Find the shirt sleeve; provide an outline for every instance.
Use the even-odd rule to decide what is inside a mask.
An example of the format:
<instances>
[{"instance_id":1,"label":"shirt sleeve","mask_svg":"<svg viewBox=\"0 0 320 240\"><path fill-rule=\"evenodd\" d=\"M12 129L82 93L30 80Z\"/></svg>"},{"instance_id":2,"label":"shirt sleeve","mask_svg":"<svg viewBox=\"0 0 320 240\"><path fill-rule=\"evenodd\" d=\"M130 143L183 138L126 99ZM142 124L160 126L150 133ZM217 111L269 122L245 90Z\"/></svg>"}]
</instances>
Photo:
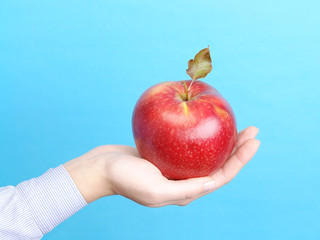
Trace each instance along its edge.
<instances>
[{"instance_id":1,"label":"shirt sleeve","mask_svg":"<svg viewBox=\"0 0 320 240\"><path fill-rule=\"evenodd\" d=\"M34 240L41 239L45 234L49 232L59 224L74 214L88 204L86 202L69 175L62 165L49 170L40 177L31 179L23 182L15 187L9 186L0 188L0 239L15 240L21 240L30 239Z\"/></svg>"}]
</instances>

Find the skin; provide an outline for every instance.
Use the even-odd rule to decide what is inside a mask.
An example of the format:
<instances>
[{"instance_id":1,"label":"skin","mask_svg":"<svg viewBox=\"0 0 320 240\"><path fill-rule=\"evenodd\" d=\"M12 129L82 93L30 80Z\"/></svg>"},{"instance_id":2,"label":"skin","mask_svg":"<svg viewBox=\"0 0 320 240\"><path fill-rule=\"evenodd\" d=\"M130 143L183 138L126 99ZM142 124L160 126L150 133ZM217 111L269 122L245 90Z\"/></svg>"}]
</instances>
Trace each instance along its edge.
<instances>
[{"instance_id":1,"label":"skin","mask_svg":"<svg viewBox=\"0 0 320 240\"><path fill-rule=\"evenodd\" d=\"M150 207L160 207L168 205L177 205L184 206L200 197L212 192L230 182L238 173L251 159L257 151L261 142L255 139L258 132L257 128L251 126L238 133L236 145L230 157L220 169L207 177L194 178L185 180L169 180L163 176L159 170L154 165L140 157L136 149L130 146L116 145L107 145L97 147L87 153L64 164L63 165L71 177L88 204L100 198L113 195L121 195L134 201L142 205Z\"/></svg>"}]
</instances>

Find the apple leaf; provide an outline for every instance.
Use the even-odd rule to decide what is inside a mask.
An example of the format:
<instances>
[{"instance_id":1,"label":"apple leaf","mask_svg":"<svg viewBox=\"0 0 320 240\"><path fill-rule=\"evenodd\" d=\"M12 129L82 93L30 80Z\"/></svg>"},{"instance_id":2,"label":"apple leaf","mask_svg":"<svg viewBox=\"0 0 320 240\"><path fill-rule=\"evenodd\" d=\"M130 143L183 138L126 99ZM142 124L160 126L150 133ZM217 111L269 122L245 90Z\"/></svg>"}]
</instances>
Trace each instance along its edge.
<instances>
[{"instance_id":1,"label":"apple leaf","mask_svg":"<svg viewBox=\"0 0 320 240\"><path fill-rule=\"evenodd\" d=\"M193 79L191 80L195 80L206 77L207 74L211 72L212 68L212 63L210 55L209 46L206 48L197 53L194 59L189 60L188 64L188 68L186 71L188 75Z\"/></svg>"}]
</instances>

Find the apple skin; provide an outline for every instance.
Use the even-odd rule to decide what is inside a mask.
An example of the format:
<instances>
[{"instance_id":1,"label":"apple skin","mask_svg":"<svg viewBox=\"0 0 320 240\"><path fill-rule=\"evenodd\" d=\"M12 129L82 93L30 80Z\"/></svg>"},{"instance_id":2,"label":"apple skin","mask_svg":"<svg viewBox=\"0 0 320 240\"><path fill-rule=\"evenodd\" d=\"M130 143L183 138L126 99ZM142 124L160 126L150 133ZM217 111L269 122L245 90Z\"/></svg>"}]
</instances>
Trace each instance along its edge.
<instances>
[{"instance_id":1,"label":"apple skin","mask_svg":"<svg viewBox=\"0 0 320 240\"><path fill-rule=\"evenodd\" d=\"M192 84L189 94L190 100L184 101L182 96L185 95L185 88L182 81L172 81L170 82L164 82L153 86L144 92L137 102L133 113L132 122L133 133L137 149L141 157L151 162L160 170L163 175L169 179L176 180L207 176L216 171L223 165L230 155L235 145L237 136L236 121L233 111L229 104L215 88L201 81L196 81ZM184 81L188 87L192 81Z\"/></svg>"}]
</instances>

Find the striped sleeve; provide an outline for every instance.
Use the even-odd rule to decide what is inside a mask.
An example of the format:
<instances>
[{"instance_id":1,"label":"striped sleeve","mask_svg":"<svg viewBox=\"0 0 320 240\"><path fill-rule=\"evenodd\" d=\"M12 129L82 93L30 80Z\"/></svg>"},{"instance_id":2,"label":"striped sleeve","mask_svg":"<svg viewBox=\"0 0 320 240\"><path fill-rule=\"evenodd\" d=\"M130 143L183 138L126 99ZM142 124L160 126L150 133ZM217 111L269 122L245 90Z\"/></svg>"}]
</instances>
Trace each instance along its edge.
<instances>
[{"instance_id":1,"label":"striped sleeve","mask_svg":"<svg viewBox=\"0 0 320 240\"><path fill-rule=\"evenodd\" d=\"M0 239L16 240L33 239L33 240L40 239L47 233L88 204L86 202L76 187L66 170L61 165L56 168L49 170L40 177L31 179L23 182L15 187L11 186L0 188Z\"/></svg>"}]
</instances>

